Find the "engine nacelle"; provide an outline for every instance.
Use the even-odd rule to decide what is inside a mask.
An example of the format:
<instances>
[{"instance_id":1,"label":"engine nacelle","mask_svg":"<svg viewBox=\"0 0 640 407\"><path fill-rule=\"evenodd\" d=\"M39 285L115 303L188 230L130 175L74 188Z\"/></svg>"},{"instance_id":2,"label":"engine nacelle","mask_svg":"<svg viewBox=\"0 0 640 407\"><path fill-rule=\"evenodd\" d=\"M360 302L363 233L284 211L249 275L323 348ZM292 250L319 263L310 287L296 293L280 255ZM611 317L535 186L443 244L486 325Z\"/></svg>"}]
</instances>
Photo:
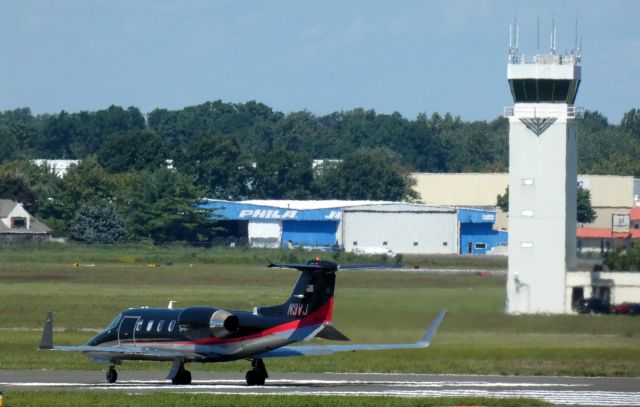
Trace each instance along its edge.
<instances>
[{"instance_id":1,"label":"engine nacelle","mask_svg":"<svg viewBox=\"0 0 640 407\"><path fill-rule=\"evenodd\" d=\"M240 322L237 316L225 310L209 307L190 307L183 310L178 318L180 330L192 340L197 340L204 339L211 336L222 338L226 337L238 331L240 327Z\"/></svg>"},{"instance_id":2,"label":"engine nacelle","mask_svg":"<svg viewBox=\"0 0 640 407\"><path fill-rule=\"evenodd\" d=\"M220 338L223 338L232 334L238 331L240 324L238 317L225 310L218 310L213 313L209 321L209 328L213 336Z\"/></svg>"}]
</instances>

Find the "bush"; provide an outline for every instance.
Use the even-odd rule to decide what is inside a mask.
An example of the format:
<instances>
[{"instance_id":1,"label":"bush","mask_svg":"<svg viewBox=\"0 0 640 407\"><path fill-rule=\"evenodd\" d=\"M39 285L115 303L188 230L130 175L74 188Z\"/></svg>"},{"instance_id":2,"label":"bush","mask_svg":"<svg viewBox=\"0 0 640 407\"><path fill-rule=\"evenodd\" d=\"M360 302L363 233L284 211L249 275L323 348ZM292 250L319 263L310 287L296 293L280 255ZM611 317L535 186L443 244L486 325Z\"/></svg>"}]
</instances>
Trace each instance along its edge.
<instances>
[{"instance_id":1,"label":"bush","mask_svg":"<svg viewBox=\"0 0 640 407\"><path fill-rule=\"evenodd\" d=\"M606 265L609 270L624 271L635 271L640 270L640 244L626 252L618 251L608 253L605 257L603 264Z\"/></svg>"},{"instance_id":2,"label":"bush","mask_svg":"<svg viewBox=\"0 0 640 407\"><path fill-rule=\"evenodd\" d=\"M96 203L84 205L77 212L71 230L71 235L72 239L88 243L114 243L123 241L125 233L124 225L120 217L112 207L106 204Z\"/></svg>"}]
</instances>

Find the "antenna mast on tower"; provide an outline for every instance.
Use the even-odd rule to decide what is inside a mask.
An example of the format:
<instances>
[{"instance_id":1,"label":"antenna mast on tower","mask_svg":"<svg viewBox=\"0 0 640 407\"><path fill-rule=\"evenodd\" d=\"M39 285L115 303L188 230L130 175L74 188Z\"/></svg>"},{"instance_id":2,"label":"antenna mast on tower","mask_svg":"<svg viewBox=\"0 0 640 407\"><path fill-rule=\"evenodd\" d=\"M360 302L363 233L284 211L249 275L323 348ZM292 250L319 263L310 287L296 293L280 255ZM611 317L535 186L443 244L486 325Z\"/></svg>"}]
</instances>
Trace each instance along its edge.
<instances>
[{"instance_id":1,"label":"antenna mast on tower","mask_svg":"<svg viewBox=\"0 0 640 407\"><path fill-rule=\"evenodd\" d=\"M536 50L539 51L540 35L540 19L538 15L537 22L537 35Z\"/></svg>"},{"instance_id":2,"label":"antenna mast on tower","mask_svg":"<svg viewBox=\"0 0 640 407\"><path fill-rule=\"evenodd\" d=\"M513 22L511 25L510 23L509 32L510 37L509 42L509 63L517 63L518 59L519 35L519 28L517 22L517 16L514 16Z\"/></svg>"},{"instance_id":3,"label":"antenna mast on tower","mask_svg":"<svg viewBox=\"0 0 640 407\"><path fill-rule=\"evenodd\" d=\"M552 19L552 24L551 41L550 48L551 54L556 54L556 33L555 18Z\"/></svg>"}]
</instances>

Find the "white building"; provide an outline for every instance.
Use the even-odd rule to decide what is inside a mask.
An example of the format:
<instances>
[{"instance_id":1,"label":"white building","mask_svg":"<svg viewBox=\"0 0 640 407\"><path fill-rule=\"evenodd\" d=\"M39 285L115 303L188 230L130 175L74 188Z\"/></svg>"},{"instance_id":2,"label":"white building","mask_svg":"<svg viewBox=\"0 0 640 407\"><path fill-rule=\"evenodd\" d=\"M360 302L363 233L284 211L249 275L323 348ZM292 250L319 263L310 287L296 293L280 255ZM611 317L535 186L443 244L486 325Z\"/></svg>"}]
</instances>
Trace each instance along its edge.
<instances>
[{"instance_id":1,"label":"white building","mask_svg":"<svg viewBox=\"0 0 640 407\"><path fill-rule=\"evenodd\" d=\"M73 165L78 165L81 160L59 159L35 159L31 162L41 167L48 167L57 177L62 178L64 177L71 167Z\"/></svg>"},{"instance_id":2,"label":"white building","mask_svg":"<svg viewBox=\"0 0 640 407\"><path fill-rule=\"evenodd\" d=\"M567 274L567 286L565 294L565 312L569 313L574 311L575 305L578 301L584 298L601 298L605 304L618 305L627 302L632 303L636 303L640 302L640 273L634 272L580 272L572 271Z\"/></svg>"}]
</instances>

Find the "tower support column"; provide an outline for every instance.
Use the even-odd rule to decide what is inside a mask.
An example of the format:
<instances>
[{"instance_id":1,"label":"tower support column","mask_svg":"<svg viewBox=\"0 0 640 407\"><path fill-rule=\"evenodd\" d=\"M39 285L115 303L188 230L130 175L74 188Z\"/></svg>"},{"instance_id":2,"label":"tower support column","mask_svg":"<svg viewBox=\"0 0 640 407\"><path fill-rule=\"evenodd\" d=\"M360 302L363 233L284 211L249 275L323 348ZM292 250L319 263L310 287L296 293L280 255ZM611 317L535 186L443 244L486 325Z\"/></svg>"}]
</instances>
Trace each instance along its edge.
<instances>
[{"instance_id":1,"label":"tower support column","mask_svg":"<svg viewBox=\"0 0 640 407\"><path fill-rule=\"evenodd\" d=\"M507 304L506 309L508 313L563 313L567 311L566 300L566 272L575 267L576 228L577 148L575 113L568 104L516 104L510 117L509 188L509 249L507 293Z\"/></svg>"}]
</instances>

